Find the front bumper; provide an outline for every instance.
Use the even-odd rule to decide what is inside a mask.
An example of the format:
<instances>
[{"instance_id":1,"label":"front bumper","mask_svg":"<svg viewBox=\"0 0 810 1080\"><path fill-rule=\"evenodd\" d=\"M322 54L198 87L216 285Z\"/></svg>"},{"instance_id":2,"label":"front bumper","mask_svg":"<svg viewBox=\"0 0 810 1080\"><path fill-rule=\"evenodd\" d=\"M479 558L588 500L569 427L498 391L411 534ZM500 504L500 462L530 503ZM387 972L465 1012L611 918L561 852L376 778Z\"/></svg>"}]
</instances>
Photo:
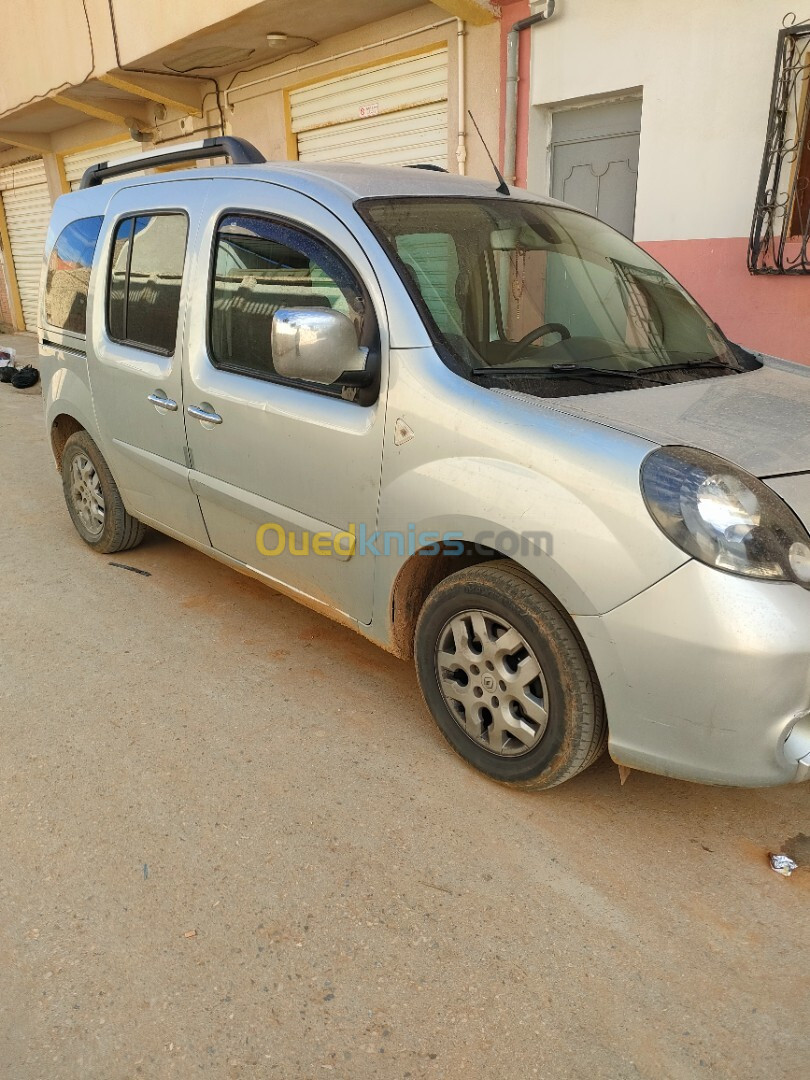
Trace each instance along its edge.
<instances>
[{"instance_id":1,"label":"front bumper","mask_svg":"<svg viewBox=\"0 0 810 1080\"><path fill-rule=\"evenodd\" d=\"M578 616L575 621L590 652L605 697L611 757L630 767L692 781L743 786L777 785L810 778L810 591L789 583L764 583L727 574L691 561L650 588L603 616Z\"/></svg>"}]
</instances>

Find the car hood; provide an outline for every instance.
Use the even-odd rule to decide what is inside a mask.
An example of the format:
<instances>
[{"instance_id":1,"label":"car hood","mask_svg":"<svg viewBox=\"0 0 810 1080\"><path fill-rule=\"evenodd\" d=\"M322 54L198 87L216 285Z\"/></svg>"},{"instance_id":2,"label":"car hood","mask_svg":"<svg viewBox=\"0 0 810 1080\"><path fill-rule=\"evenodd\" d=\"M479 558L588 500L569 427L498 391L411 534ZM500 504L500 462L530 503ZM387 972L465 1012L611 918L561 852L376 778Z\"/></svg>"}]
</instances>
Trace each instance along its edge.
<instances>
[{"instance_id":1,"label":"car hood","mask_svg":"<svg viewBox=\"0 0 810 1080\"><path fill-rule=\"evenodd\" d=\"M545 400L545 404L663 445L685 445L710 451L735 463L760 478L810 470L810 366L760 356L763 368L742 374L626 391Z\"/></svg>"}]
</instances>

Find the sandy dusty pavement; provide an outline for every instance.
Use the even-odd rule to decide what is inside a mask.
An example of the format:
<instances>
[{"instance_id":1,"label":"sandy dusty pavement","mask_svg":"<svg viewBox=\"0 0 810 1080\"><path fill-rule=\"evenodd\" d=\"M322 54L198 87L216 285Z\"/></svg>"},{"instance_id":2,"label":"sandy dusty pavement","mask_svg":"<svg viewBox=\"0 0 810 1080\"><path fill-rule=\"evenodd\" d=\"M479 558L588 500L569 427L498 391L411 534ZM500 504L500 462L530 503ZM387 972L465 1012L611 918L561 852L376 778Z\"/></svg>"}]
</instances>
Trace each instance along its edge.
<instances>
[{"instance_id":1,"label":"sandy dusty pavement","mask_svg":"<svg viewBox=\"0 0 810 1080\"><path fill-rule=\"evenodd\" d=\"M810 786L755 791L711 789L633 773L623 789L609 758L560 789L539 796L508 792L468 769L446 748L421 705L411 669L338 626L158 534L120 560L149 572L149 578L114 567L82 544L69 522L45 438L39 397L0 385L0 1075L8 1080L157 1080L192 1077L499 1080L587 1078L799 1078L810 1071L810 863L786 880L769 870L765 853L810 830Z\"/></svg>"}]
</instances>

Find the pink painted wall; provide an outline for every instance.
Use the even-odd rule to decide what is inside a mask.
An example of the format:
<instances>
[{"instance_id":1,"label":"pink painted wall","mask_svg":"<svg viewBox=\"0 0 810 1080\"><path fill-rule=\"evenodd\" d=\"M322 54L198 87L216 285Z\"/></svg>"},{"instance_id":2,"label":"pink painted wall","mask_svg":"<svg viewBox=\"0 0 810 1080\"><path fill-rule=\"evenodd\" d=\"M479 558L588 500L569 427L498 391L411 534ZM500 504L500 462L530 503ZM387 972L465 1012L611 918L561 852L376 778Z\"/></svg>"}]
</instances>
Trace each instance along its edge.
<instances>
[{"instance_id":1,"label":"pink painted wall","mask_svg":"<svg viewBox=\"0 0 810 1080\"><path fill-rule=\"evenodd\" d=\"M528 142L530 87L530 70L531 30L524 30L520 36L520 47L518 93L517 143L516 170L516 185L522 187L527 187ZM505 103L506 87L506 49L508 33L514 23L531 15L529 0L505 0L500 4L501 10L501 101ZM501 119L500 146L499 157L502 166L503 162L504 141L503 114Z\"/></svg>"},{"instance_id":2,"label":"pink painted wall","mask_svg":"<svg viewBox=\"0 0 810 1080\"><path fill-rule=\"evenodd\" d=\"M749 275L746 264L747 238L726 238L722 239L674 240L641 242L641 246L671 272L695 298L731 339L751 348L792 360L810 364L810 277L775 275Z\"/></svg>"}]
</instances>

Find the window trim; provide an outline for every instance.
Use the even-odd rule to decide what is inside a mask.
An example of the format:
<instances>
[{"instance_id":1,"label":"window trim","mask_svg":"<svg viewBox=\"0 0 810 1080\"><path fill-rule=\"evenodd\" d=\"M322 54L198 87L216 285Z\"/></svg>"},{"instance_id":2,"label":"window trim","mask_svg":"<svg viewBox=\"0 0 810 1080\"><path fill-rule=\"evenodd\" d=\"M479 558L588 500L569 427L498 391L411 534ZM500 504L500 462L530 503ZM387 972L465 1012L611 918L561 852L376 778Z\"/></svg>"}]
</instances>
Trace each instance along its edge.
<instances>
[{"instance_id":1,"label":"window trim","mask_svg":"<svg viewBox=\"0 0 810 1080\"><path fill-rule=\"evenodd\" d=\"M67 230L80 222L99 219L99 228L93 248L93 254L89 266L91 277L97 261L99 242L104 226L104 213L100 214L88 214L82 217L71 219L60 231L48 255L48 263L45 269L45 290L42 308L44 325L57 334L68 334L76 338L86 341L87 335L87 324L89 313L87 305L85 309L85 328L84 332L74 330L59 326L48 318L48 279L50 268L50 261L57 252L59 241ZM88 279L88 289L85 296L86 304L89 300L90 287L90 279Z\"/></svg>"},{"instance_id":2,"label":"window trim","mask_svg":"<svg viewBox=\"0 0 810 1080\"><path fill-rule=\"evenodd\" d=\"M232 207L223 210L218 214L212 234L208 265L208 285L206 297L205 341L207 361L216 369L272 384L303 390L350 404L371 405L378 400L381 344L378 318L364 279L350 259L320 233L291 218L265 211L241 207ZM257 219L291 229L300 234L310 237L325 247L349 269L360 286L364 303L364 316L374 336L374 347L369 347L369 361L377 354L375 379L366 387L358 388L355 399L342 398L342 387L334 384L326 385L262 372L233 363L215 360L212 342L212 326L213 296L215 287L217 242L222 221L229 216L239 216Z\"/></svg>"},{"instance_id":3,"label":"window trim","mask_svg":"<svg viewBox=\"0 0 810 1080\"><path fill-rule=\"evenodd\" d=\"M810 131L810 95L807 81L810 76L810 25L805 21L783 26L778 32L775 65L771 88L767 128L747 252L747 267L751 275L810 275L810 220L805 220L803 230L796 231L797 220L801 222L802 200L798 193L800 179L810 179L810 171L805 178L807 136ZM797 129L792 133L787 120L796 110ZM810 196L805 196L805 206L810 208ZM801 135L806 145L796 145Z\"/></svg>"},{"instance_id":4,"label":"window trim","mask_svg":"<svg viewBox=\"0 0 810 1080\"><path fill-rule=\"evenodd\" d=\"M190 222L190 215L184 208L168 209L161 208L156 210L127 211L114 219L110 235L111 239L105 287L105 332L108 339L112 342L157 355L168 357L176 355L181 322L180 316L183 305L183 288L185 284L189 248ZM110 328L110 301L115 238L119 229L124 221L146 217L153 218L163 216L182 216L186 222L186 237L183 252L183 266L180 297L178 304L178 316L174 347L167 349L132 340L126 337L129 294L130 271L135 237L134 225L127 258L124 299L124 337L120 338L113 335Z\"/></svg>"}]
</instances>

